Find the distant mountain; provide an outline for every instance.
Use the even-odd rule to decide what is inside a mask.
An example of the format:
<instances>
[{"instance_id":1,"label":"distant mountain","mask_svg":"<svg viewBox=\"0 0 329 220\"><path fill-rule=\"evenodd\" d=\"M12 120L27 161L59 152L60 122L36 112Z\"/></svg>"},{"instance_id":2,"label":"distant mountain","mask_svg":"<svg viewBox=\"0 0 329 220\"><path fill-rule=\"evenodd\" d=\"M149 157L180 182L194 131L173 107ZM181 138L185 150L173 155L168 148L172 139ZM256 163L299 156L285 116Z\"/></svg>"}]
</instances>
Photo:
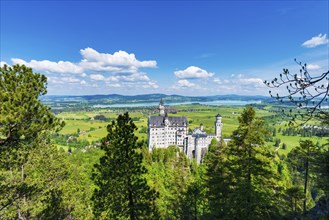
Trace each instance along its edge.
<instances>
[{"instance_id":1,"label":"distant mountain","mask_svg":"<svg viewBox=\"0 0 329 220\"><path fill-rule=\"evenodd\" d=\"M133 95L107 94L103 94L101 95L95 95L73 96L61 96L47 95L41 98L42 101L48 103L82 103L95 104L93 103L102 104L113 104L128 103L151 102L158 102L162 98L165 103L186 102L213 101L222 100L243 101L257 100L262 101L268 101L273 100L269 97L263 96L245 96L232 94L226 95L201 96L185 96L179 95L151 94Z\"/></svg>"}]
</instances>

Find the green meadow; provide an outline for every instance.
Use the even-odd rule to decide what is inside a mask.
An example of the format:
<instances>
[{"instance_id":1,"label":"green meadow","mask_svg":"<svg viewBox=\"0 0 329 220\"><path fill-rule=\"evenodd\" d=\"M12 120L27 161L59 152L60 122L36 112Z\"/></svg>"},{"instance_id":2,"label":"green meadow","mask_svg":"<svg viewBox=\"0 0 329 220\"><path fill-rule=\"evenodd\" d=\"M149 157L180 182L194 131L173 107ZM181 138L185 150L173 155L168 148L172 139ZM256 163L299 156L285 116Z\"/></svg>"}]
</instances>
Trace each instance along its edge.
<instances>
[{"instance_id":1,"label":"green meadow","mask_svg":"<svg viewBox=\"0 0 329 220\"><path fill-rule=\"evenodd\" d=\"M79 130L78 140L87 140L89 143L98 141L107 135L106 127L111 121L116 119L118 115L123 113L128 110L130 115L137 127L136 136L141 140L147 141L147 123L149 115L157 115L156 111L147 111L143 109L136 108L126 109L104 109L89 111L65 112L58 114L57 117L65 121L65 126L60 132L60 134L69 135L76 135ZM214 125L215 117L219 113L222 117L223 128L222 133L223 138L230 138L233 131L238 127L238 118L244 108L243 106L210 106L195 104L183 105L175 106L176 113L168 114L171 116L184 116L188 117L189 125L189 129L198 128L202 122L206 133L215 133ZM287 154L292 149L299 144L299 140L311 139L315 142L322 144L326 142L326 138L313 137L309 138L299 136L285 136L280 132L276 132L276 136L273 137L273 142L268 143L269 146L273 146L273 150L277 150L279 154ZM259 107L255 107L258 117L264 117L271 116L275 114L271 106ZM271 129L282 130L287 128L287 121L274 122L267 122ZM107 121L97 120L96 118L100 115L107 117ZM281 140L278 148L274 147L276 138ZM287 145L286 149L282 149L283 142ZM316 124L316 121L311 121L310 124Z\"/></svg>"}]
</instances>

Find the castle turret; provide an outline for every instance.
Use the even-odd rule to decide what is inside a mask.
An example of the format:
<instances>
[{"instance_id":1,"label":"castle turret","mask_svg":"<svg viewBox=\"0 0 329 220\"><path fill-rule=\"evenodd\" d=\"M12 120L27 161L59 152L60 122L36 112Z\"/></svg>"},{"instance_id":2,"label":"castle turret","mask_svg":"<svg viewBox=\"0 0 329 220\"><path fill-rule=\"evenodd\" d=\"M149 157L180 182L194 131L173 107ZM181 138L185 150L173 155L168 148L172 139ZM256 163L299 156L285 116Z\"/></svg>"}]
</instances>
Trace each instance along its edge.
<instances>
[{"instance_id":1,"label":"castle turret","mask_svg":"<svg viewBox=\"0 0 329 220\"><path fill-rule=\"evenodd\" d=\"M222 118L220 114L218 114L216 115L215 126L215 134L219 141L220 137L221 139L222 129L222 124L221 120Z\"/></svg>"},{"instance_id":2,"label":"castle turret","mask_svg":"<svg viewBox=\"0 0 329 220\"><path fill-rule=\"evenodd\" d=\"M165 116L165 109L164 104L162 98L161 99L159 105L159 115L161 116Z\"/></svg>"},{"instance_id":3,"label":"castle turret","mask_svg":"<svg viewBox=\"0 0 329 220\"><path fill-rule=\"evenodd\" d=\"M166 111L164 117L165 115L164 120L164 122L165 126L169 126L169 120L167 112Z\"/></svg>"}]
</instances>

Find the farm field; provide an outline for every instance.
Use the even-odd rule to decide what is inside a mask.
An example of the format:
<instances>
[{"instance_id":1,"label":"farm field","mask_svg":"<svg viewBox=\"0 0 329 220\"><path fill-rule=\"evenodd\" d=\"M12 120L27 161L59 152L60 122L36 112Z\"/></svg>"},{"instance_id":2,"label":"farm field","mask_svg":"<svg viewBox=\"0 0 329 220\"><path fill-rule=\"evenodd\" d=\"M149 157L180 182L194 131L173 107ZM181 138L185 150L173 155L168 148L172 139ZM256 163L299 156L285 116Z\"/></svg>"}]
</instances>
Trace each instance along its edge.
<instances>
[{"instance_id":1,"label":"farm field","mask_svg":"<svg viewBox=\"0 0 329 220\"><path fill-rule=\"evenodd\" d=\"M106 128L110 121L116 119L118 115L128 110L130 115L137 127L136 136L141 140L147 141L147 123L149 115L157 115L156 111L147 111L136 108L126 108L113 110L109 109L102 109L90 111L64 112L57 115L57 117L65 121L65 126L59 133L63 135L78 135L77 140L85 140L90 143L99 141L99 140L107 135L107 131ZM238 127L238 118L244 108L243 106L210 106L195 104L183 105L175 106L175 113L168 114L172 116L184 116L188 117L189 125L189 130L198 127L202 123L206 132L210 134L215 132L214 126L215 116L219 113L222 117L223 127L222 134L223 138L230 138L232 133ZM280 139L280 145L277 149L279 154L287 154L292 149L299 144L299 140L311 139L298 136L285 136L278 132L273 138L273 143L269 141L268 145L273 147L275 150L274 143L276 139ZM275 114L270 106L264 107L255 107L258 117L265 117L272 116ZM287 122L283 121L282 122L268 123L271 129L282 130L287 128ZM325 143L326 138L315 137L310 137L314 142ZM97 116L101 116L105 116L107 120L97 120ZM281 147L284 142L288 148L282 149ZM314 124L316 123L311 121L310 124Z\"/></svg>"}]
</instances>

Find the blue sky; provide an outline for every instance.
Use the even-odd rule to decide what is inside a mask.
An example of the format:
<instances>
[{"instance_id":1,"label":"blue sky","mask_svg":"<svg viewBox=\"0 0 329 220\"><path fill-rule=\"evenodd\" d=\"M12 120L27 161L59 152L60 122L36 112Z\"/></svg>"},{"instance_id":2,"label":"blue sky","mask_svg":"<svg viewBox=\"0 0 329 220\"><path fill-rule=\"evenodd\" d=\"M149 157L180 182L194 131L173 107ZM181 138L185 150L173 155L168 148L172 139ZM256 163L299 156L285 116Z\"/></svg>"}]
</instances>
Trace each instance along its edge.
<instances>
[{"instance_id":1,"label":"blue sky","mask_svg":"<svg viewBox=\"0 0 329 220\"><path fill-rule=\"evenodd\" d=\"M57 95L109 94L116 93L128 95L152 93L191 95L220 95L224 94L267 95L268 90L261 81L272 79L282 72L282 68L288 68L292 71L298 71L298 65L294 62L294 58L308 65L309 73L318 74L328 70L329 51L328 34L329 20L328 1L111 1L12 1L1 0L0 41L0 57L1 65L25 64L48 77L48 94Z\"/></svg>"}]
</instances>

